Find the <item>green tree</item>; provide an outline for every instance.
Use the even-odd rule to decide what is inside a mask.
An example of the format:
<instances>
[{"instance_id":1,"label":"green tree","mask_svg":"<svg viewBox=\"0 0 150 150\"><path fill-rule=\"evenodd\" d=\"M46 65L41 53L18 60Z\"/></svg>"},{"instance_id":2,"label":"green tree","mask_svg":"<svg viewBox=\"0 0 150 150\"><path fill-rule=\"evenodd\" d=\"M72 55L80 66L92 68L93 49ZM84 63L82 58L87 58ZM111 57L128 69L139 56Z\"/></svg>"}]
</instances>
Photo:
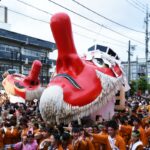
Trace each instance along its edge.
<instances>
[{"instance_id":1,"label":"green tree","mask_svg":"<svg viewBox=\"0 0 150 150\"><path fill-rule=\"evenodd\" d=\"M138 83L138 90L141 90L143 94L147 89L148 91L148 83L145 76L143 76L139 78Z\"/></svg>"},{"instance_id":2,"label":"green tree","mask_svg":"<svg viewBox=\"0 0 150 150\"><path fill-rule=\"evenodd\" d=\"M136 80L132 80L130 83L130 95L133 96L137 90L137 81Z\"/></svg>"}]
</instances>

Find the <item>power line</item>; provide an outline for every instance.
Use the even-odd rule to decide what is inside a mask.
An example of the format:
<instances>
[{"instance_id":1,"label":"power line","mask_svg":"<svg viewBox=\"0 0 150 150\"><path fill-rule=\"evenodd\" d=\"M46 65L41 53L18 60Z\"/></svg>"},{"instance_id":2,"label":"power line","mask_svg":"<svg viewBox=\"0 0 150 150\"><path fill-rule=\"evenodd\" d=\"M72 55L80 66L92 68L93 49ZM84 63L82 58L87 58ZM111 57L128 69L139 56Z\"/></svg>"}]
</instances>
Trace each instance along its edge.
<instances>
[{"instance_id":1,"label":"power line","mask_svg":"<svg viewBox=\"0 0 150 150\"><path fill-rule=\"evenodd\" d=\"M143 45L144 43L141 42L132 38L125 35L110 28L105 25L103 25L97 22L82 15L74 11L59 4L51 0L47 0L50 2L54 3L54 4L63 8L81 17L93 23L98 25L99 26L106 28L104 29L110 30L110 31L115 33L119 35L128 39L132 39L131 40Z\"/></svg>"},{"instance_id":2,"label":"power line","mask_svg":"<svg viewBox=\"0 0 150 150\"><path fill-rule=\"evenodd\" d=\"M141 12L145 14L144 10L139 8L139 7L128 0L125 0L135 8L139 10Z\"/></svg>"},{"instance_id":3,"label":"power line","mask_svg":"<svg viewBox=\"0 0 150 150\"><path fill-rule=\"evenodd\" d=\"M49 22L39 19L35 18L25 14L15 11L11 9L7 9L12 12L23 16L29 18L33 20L39 21L44 23L48 23L49 25Z\"/></svg>"},{"instance_id":4,"label":"power line","mask_svg":"<svg viewBox=\"0 0 150 150\"><path fill-rule=\"evenodd\" d=\"M135 1L141 5L142 5L142 8L146 9L146 4L145 4L138 0L133 0Z\"/></svg>"},{"instance_id":5,"label":"power line","mask_svg":"<svg viewBox=\"0 0 150 150\"><path fill-rule=\"evenodd\" d=\"M88 31L89 32L94 33L98 35L112 40L116 42L121 43L125 45L126 45L126 42L125 42L118 40L115 39L107 36L100 33L96 32L95 31L90 29L74 23L74 25L78 27ZM8 10L14 13L18 13L16 14L23 15L25 17L38 21L45 23L48 23L49 25L49 22L38 19L24 14L13 10L11 10L10 9ZM51 15L54 15L50 13L51 12L43 11L43 10L39 8L34 6L27 3L24 3L24 4L36 9L43 12ZM90 39L89 38L89 37L86 36L82 34L79 35L83 37ZM106 43L111 43L109 42L103 41ZM116 44L112 43L115 45L119 45L120 44ZM80 34L76 32L75 34L79 34L78 35ZM90 38L91 39L93 40L95 38ZM23 1L17 0L21 2Z\"/></svg>"},{"instance_id":6,"label":"power line","mask_svg":"<svg viewBox=\"0 0 150 150\"><path fill-rule=\"evenodd\" d=\"M7 10L16 14L21 15L25 17L29 18L33 20L42 22L48 24L49 24L49 22L39 19L35 18L25 14L15 11L11 9L9 9ZM82 34L78 33L75 31L72 32L74 33L81 36L85 38L92 39L92 40L96 38L92 38ZM113 43L113 45L120 46L120 47L124 47L125 46L121 45ZM102 42L109 43L111 42L102 41ZM0 5L0 7L1 7L1 6Z\"/></svg>"},{"instance_id":7,"label":"power line","mask_svg":"<svg viewBox=\"0 0 150 150\"><path fill-rule=\"evenodd\" d=\"M83 26L79 25L75 23L71 23L74 25L89 32L96 34L99 36L101 36L107 38L116 42L121 43L125 45L126 45L126 42L121 41L110 37L95 31ZM52 13L48 12L37 7L28 3L24 2L20 0L17 0L18 2L23 3L23 4L35 9L41 12L51 15L54 15Z\"/></svg>"},{"instance_id":8,"label":"power line","mask_svg":"<svg viewBox=\"0 0 150 150\"><path fill-rule=\"evenodd\" d=\"M145 12L145 7L144 7L140 4L138 4L140 3L134 0L127 0L130 2L137 7L139 7L137 8Z\"/></svg>"},{"instance_id":9,"label":"power line","mask_svg":"<svg viewBox=\"0 0 150 150\"><path fill-rule=\"evenodd\" d=\"M144 33L145 32L139 31L134 29L121 24L115 21L104 16L89 8L79 2L75 0L72 1L74 2L82 7L95 14L113 23L117 25L132 31L140 33Z\"/></svg>"},{"instance_id":10,"label":"power line","mask_svg":"<svg viewBox=\"0 0 150 150\"><path fill-rule=\"evenodd\" d=\"M23 1L19 0L17 0L17 1L22 3L37 10L50 15L52 16L53 14L49 12L34 6L35 5L32 5Z\"/></svg>"},{"instance_id":11,"label":"power line","mask_svg":"<svg viewBox=\"0 0 150 150\"><path fill-rule=\"evenodd\" d=\"M76 33L78 35L88 39L94 40L95 39L97 41L98 41L111 44L124 48L126 47L125 46L118 44L110 42L105 41L101 41L98 39L90 37L86 35L79 33L75 31L73 32ZM125 50L126 50L127 49L125 49Z\"/></svg>"},{"instance_id":12,"label":"power line","mask_svg":"<svg viewBox=\"0 0 150 150\"><path fill-rule=\"evenodd\" d=\"M122 43L126 45L126 43L122 41L118 40L115 39L105 35L97 32L86 27L84 27L75 23L72 24L74 25L89 32L97 34L97 35L102 36L106 38L110 39L114 41L116 41L120 43ZM54 15L52 13L45 11L39 8L28 3L24 2L20 0L16 0L19 2L23 3L23 4L35 9L44 13L51 15Z\"/></svg>"},{"instance_id":13,"label":"power line","mask_svg":"<svg viewBox=\"0 0 150 150\"><path fill-rule=\"evenodd\" d=\"M113 38L112 38L101 33L99 33L95 31L85 27L81 26L77 24L73 23L73 25L74 25L87 31L93 33L97 34L96 35L104 37L117 42L120 43L124 44L125 46L126 44L127 43Z\"/></svg>"},{"instance_id":14,"label":"power line","mask_svg":"<svg viewBox=\"0 0 150 150\"><path fill-rule=\"evenodd\" d=\"M140 9L145 10L146 8L146 7L140 4L139 1L135 0L129 0L132 2L140 8Z\"/></svg>"}]
</instances>

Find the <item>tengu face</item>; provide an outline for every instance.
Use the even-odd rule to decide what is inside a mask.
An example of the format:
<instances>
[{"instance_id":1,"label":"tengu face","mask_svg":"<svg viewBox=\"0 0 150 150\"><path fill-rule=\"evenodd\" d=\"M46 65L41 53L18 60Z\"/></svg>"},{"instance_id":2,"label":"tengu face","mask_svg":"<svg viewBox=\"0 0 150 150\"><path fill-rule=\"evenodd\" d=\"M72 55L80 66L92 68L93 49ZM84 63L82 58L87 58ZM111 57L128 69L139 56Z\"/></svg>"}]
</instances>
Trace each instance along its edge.
<instances>
[{"instance_id":1,"label":"tengu face","mask_svg":"<svg viewBox=\"0 0 150 150\"><path fill-rule=\"evenodd\" d=\"M6 75L4 80L3 80L2 84L6 92L9 94L21 97L25 99L26 100L30 100L30 101L35 99L39 99L43 91L43 88L41 88L40 83L39 77L40 71L40 70L42 66L41 62L37 60L35 60L32 65L32 67L30 71L28 76L23 76L25 75L15 73L13 74L8 74Z\"/></svg>"},{"instance_id":2,"label":"tengu face","mask_svg":"<svg viewBox=\"0 0 150 150\"><path fill-rule=\"evenodd\" d=\"M107 57L99 51L99 53L96 51L91 53L91 58L89 61L86 57L82 59L79 57L76 51L73 40L70 20L68 15L63 13L58 13L51 18L51 24L50 22L52 32L58 49L58 56L56 64L56 76L53 77L49 84L47 88L43 93L41 97L40 104L40 109L43 119L50 122L54 121L64 121L64 118L69 121L70 119L75 118L79 115L83 116L91 113L95 111L107 103L107 101L113 97L117 91L122 85L123 80L122 77L122 72L116 59ZM106 61L110 63L108 65Z\"/></svg>"}]
</instances>

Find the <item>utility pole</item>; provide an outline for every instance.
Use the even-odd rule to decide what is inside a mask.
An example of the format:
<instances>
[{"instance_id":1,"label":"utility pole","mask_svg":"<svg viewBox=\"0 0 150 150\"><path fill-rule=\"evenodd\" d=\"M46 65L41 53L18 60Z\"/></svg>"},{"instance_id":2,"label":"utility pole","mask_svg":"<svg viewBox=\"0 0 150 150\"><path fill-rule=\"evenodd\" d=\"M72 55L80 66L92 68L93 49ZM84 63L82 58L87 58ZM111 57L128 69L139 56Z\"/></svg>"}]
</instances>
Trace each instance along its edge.
<instances>
[{"instance_id":1,"label":"utility pole","mask_svg":"<svg viewBox=\"0 0 150 150\"><path fill-rule=\"evenodd\" d=\"M4 18L4 22L7 23L8 23L8 8L6 7L4 7L4 16L5 14Z\"/></svg>"},{"instance_id":2,"label":"utility pole","mask_svg":"<svg viewBox=\"0 0 150 150\"><path fill-rule=\"evenodd\" d=\"M148 7L147 5L146 12L146 17L145 22L146 26L145 33L145 52L146 66L146 79L148 83L148 52L149 54L148 45L149 39L148 35L148 31L149 19Z\"/></svg>"},{"instance_id":3,"label":"utility pole","mask_svg":"<svg viewBox=\"0 0 150 150\"><path fill-rule=\"evenodd\" d=\"M131 41L129 39L128 46L128 82L130 85L131 77L131 58L130 60L131 56L132 56L134 55L130 52L134 50L135 50L136 45L131 45ZM128 97L130 97L130 89L128 92Z\"/></svg>"},{"instance_id":4,"label":"utility pole","mask_svg":"<svg viewBox=\"0 0 150 150\"><path fill-rule=\"evenodd\" d=\"M139 69L138 66L139 68L138 63L138 55L136 58L136 93L138 90L138 77Z\"/></svg>"},{"instance_id":5,"label":"utility pole","mask_svg":"<svg viewBox=\"0 0 150 150\"><path fill-rule=\"evenodd\" d=\"M129 39L128 46L128 82L130 85L131 75L131 62L130 58L131 54L131 43ZM130 96L130 89L127 94L128 96L129 98Z\"/></svg>"},{"instance_id":6,"label":"utility pole","mask_svg":"<svg viewBox=\"0 0 150 150\"><path fill-rule=\"evenodd\" d=\"M131 62L130 58L131 52L131 43L129 39L128 46L128 83L130 83L131 77Z\"/></svg>"}]
</instances>

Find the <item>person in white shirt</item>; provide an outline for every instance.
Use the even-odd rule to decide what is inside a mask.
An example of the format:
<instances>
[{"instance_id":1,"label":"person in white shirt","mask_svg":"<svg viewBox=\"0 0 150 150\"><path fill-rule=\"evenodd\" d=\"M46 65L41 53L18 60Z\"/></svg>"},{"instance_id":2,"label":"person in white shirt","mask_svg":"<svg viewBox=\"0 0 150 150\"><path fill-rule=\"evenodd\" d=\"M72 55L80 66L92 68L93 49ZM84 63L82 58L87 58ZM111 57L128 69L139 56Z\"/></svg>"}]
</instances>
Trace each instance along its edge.
<instances>
[{"instance_id":1,"label":"person in white shirt","mask_svg":"<svg viewBox=\"0 0 150 150\"><path fill-rule=\"evenodd\" d=\"M134 130L133 132L132 130L131 138L131 142L129 148L129 150L143 150L143 144L141 140L140 142L140 132L138 130Z\"/></svg>"}]
</instances>

